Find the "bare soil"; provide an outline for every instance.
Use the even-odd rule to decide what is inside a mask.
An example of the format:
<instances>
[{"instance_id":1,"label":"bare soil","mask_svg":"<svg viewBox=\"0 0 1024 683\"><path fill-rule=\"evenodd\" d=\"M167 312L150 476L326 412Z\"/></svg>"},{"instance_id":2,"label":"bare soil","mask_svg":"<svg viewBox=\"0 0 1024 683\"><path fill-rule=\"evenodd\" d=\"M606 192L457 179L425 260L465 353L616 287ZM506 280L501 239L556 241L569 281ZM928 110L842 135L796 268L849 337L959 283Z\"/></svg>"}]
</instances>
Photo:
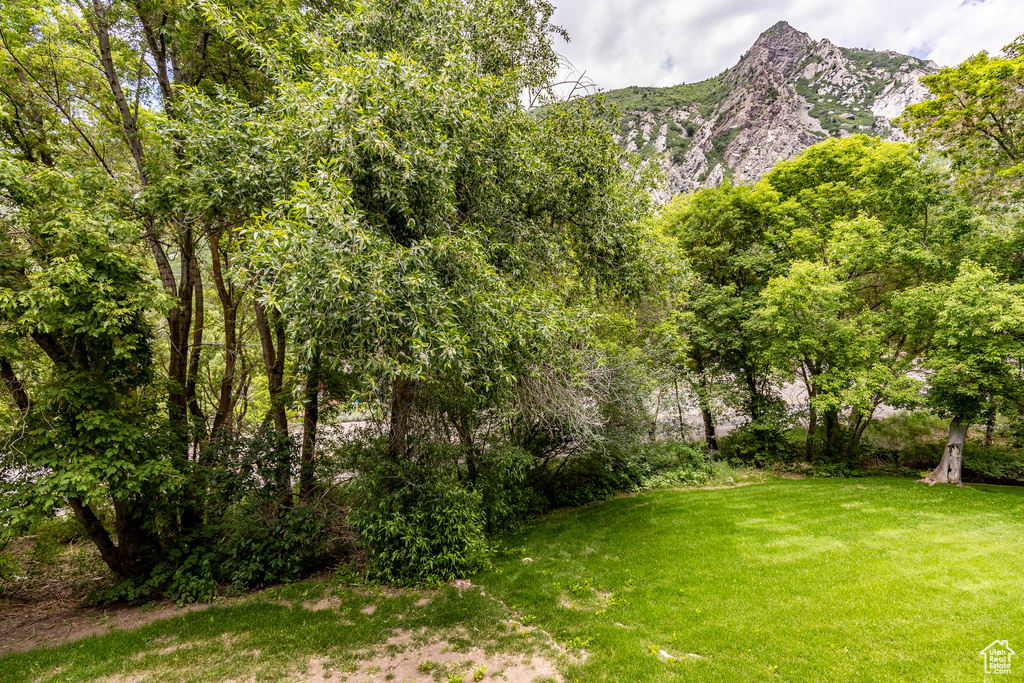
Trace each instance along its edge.
<instances>
[{"instance_id":1,"label":"bare soil","mask_svg":"<svg viewBox=\"0 0 1024 683\"><path fill-rule=\"evenodd\" d=\"M39 544L34 536L16 540L8 551L13 557L15 565L13 576L0 581L0 655L48 646L55 646L115 630L134 628L210 606L202 603L179 608L171 603L153 604L140 607L124 606L93 607L83 604L92 591L113 581L113 577L101 560L93 545L87 541L55 545Z\"/></svg>"},{"instance_id":2,"label":"bare soil","mask_svg":"<svg viewBox=\"0 0 1024 683\"><path fill-rule=\"evenodd\" d=\"M480 672L482 680L494 680L512 683L532 683L538 679L562 681L553 659L530 654L487 654L483 649L456 650L446 640L428 639L425 633L414 634L403 632L391 638L378 649L386 651L378 654L363 653L352 668L345 670L334 669L328 660L314 659L309 662L305 673L297 675L295 680L316 683L341 680L343 676L350 683L375 683L381 681L434 681L439 673L442 681L449 676L463 675L466 681L473 680L473 672ZM396 646L400 651L396 654L392 654Z\"/></svg>"}]
</instances>

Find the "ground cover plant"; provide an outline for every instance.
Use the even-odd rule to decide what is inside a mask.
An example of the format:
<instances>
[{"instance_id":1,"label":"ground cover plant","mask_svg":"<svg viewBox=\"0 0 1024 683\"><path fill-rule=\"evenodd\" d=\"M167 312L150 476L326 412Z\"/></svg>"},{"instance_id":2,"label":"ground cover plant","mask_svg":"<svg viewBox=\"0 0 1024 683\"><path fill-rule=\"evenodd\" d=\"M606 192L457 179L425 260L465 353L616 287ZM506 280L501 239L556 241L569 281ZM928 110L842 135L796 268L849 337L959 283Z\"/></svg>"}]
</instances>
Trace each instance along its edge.
<instances>
[{"instance_id":1,"label":"ground cover plant","mask_svg":"<svg viewBox=\"0 0 1024 683\"><path fill-rule=\"evenodd\" d=\"M507 562L478 580L560 640L587 644L588 661L567 666L567 678L580 681L665 680L920 680L922 676L946 681L977 680L983 672L977 653L994 639L1021 638L1020 517L1024 496L1019 489L997 487L927 488L908 479L870 477L855 479L774 480L765 484L721 490L659 491L546 518L519 539Z\"/></svg>"},{"instance_id":2,"label":"ground cover plant","mask_svg":"<svg viewBox=\"0 0 1024 683\"><path fill-rule=\"evenodd\" d=\"M1020 545L1024 492L1016 488L989 486L927 487L906 478L868 477L853 479L773 479L751 485L653 491L546 516L506 542L492 569L472 577L473 587L449 586L437 592L350 589L348 575L272 589L241 603L194 612L137 630L0 658L0 681L65 681L122 679L203 681L255 676L257 680L284 680L301 672L357 680L380 664L368 652L397 660L412 648L395 634L420 632L465 650L480 648L473 663L441 666L440 656L417 654L415 680L472 679L487 657L534 655L534 666L549 660L565 681L774 680L979 680L983 669L978 653L993 640L1021 641L1024 557ZM502 680L491 667L481 680Z\"/></svg>"}]
</instances>

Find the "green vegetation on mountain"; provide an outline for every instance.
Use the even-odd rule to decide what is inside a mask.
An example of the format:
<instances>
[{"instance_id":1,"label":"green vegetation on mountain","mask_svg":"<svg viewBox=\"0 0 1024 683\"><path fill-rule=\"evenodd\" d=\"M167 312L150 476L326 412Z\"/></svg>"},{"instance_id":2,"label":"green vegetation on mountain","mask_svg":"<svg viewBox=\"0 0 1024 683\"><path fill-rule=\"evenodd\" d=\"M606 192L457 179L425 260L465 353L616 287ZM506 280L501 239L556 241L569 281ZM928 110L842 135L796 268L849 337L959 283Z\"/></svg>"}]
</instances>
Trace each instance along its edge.
<instances>
[{"instance_id":1,"label":"green vegetation on mountain","mask_svg":"<svg viewBox=\"0 0 1024 683\"><path fill-rule=\"evenodd\" d=\"M652 87L632 86L605 92L604 96L619 107L623 113L638 111L660 112L666 109L684 109L695 108L703 115L710 115L725 99L731 93L731 85L727 79L728 71L724 71L716 76L699 82L658 88Z\"/></svg>"}]
</instances>

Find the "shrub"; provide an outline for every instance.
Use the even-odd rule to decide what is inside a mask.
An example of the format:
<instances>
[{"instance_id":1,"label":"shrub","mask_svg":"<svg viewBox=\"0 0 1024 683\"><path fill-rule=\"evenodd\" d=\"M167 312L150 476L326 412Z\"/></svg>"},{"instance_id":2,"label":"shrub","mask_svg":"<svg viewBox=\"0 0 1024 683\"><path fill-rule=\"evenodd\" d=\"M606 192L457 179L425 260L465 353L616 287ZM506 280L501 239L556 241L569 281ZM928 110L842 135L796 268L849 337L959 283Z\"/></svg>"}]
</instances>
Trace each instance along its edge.
<instances>
[{"instance_id":1,"label":"shrub","mask_svg":"<svg viewBox=\"0 0 1024 683\"><path fill-rule=\"evenodd\" d=\"M751 423L742 426L718 440L720 456L728 461L761 467L771 466L791 462L803 455L788 437L788 432L780 426L775 424Z\"/></svg>"},{"instance_id":2,"label":"shrub","mask_svg":"<svg viewBox=\"0 0 1024 683\"><path fill-rule=\"evenodd\" d=\"M683 441L666 440L662 441L634 443L592 452L585 456L563 462L536 484L552 508L580 506L625 491L645 490L665 486L684 486L704 484L711 475L704 447Z\"/></svg>"},{"instance_id":3,"label":"shrub","mask_svg":"<svg viewBox=\"0 0 1024 683\"><path fill-rule=\"evenodd\" d=\"M529 485L528 474L535 458L520 448L505 446L484 451L477 460L478 475L473 487L480 493L486 532L490 534L520 529L530 516L544 510L545 504Z\"/></svg>"},{"instance_id":4,"label":"shrub","mask_svg":"<svg viewBox=\"0 0 1024 683\"><path fill-rule=\"evenodd\" d=\"M920 446L927 446L944 441L948 430L948 421L926 411L905 412L901 411L885 418L873 421L864 432L863 442L867 445L892 451L905 451Z\"/></svg>"},{"instance_id":5,"label":"shrub","mask_svg":"<svg viewBox=\"0 0 1024 683\"><path fill-rule=\"evenodd\" d=\"M432 458L425 462L395 461L382 457L366 457L361 464L359 474L351 485L357 501L349 516L356 538L368 555L367 574L370 579L397 585L411 585L437 583L464 576L482 567L486 558L481 494L463 486L454 467Z\"/></svg>"},{"instance_id":6,"label":"shrub","mask_svg":"<svg viewBox=\"0 0 1024 683\"><path fill-rule=\"evenodd\" d=\"M297 581L322 564L325 558L331 556L328 520L317 510L304 506L299 506L274 514L273 508L242 510L235 516L236 526L228 541L226 550L228 555L224 568L231 582L246 588L259 588L276 583Z\"/></svg>"},{"instance_id":7,"label":"shrub","mask_svg":"<svg viewBox=\"0 0 1024 683\"><path fill-rule=\"evenodd\" d=\"M7 550L7 543L0 535L0 594L5 585L13 580L19 569L19 564L13 553Z\"/></svg>"},{"instance_id":8,"label":"shrub","mask_svg":"<svg viewBox=\"0 0 1024 683\"><path fill-rule=\"evenodd\" d=\"M71 514L67 514L38 520L30 529L30 533L36 535L38 539L50 540L60 544L66 544L76 540L87 538L87 533L85 529L75 516Z\"/></svg>"},{"instance_id":9,"label":"shrub","mask_svg":"<svg viewBox=\"0 0 1024 683\"><path fill-rule=\"evenodd\" d=\"M1024 450L1005 447L991 447L987 448L973 443L967 443L964 450L963 467L963 477L965 481L981 483L1009 484L1024 485ZM940 458L936 458L936 465Z\"/></svg>"},{"instance_id":10,"label":"shrub","mask_svg":"<svg viewBox=\"0 0 1024 683\"><path fill-rule=\"evenodd\" d=\"M295 478L295 442L268 430L250 436L224 435L201 451L199 461L202 472L193 502L202 517L202 524L184 530L176 537L168 538L163 555L142 575L124 579L113 586L99 590L91 598L97 602L139 602L162 596L183 603L211 600L221 584L231 583L242 588L257 588L277 583L294 581L338 558L344 541L335 533L332 522L345 514L339 497L322 496L310 504L297 502L290 484Z\"/></svg>"}]
</instances>

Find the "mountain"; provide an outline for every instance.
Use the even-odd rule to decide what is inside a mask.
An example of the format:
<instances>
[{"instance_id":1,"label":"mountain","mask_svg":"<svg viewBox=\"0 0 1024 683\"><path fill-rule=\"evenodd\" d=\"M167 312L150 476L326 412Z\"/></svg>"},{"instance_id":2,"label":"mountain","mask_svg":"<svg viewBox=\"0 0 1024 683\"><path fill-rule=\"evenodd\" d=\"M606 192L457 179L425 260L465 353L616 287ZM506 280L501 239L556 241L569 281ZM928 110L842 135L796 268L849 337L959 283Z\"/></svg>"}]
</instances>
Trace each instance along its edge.
<instances>
[{"instance_id":1,"label":"mountain","mask_svg":"<svg viewBox=\"0 0 1024 683\"><path fill-rule=\"evenodd\" d=\"M738 182L753 182L761 178L777 161L794 157L799 151L830 136L843 136L859 132L894 140L904 139L902 133L890 123L909 104L923 101L929 92L917 79L938 69L937 64L893 52L837 47L827 40L815 41L783 20L763 33L735 66L706 81L663 88L630 87L605 93L605 97L617 104L622 114L616 141L627 149L659 163L668 176L668 190L673 194L716 184L726 177Z\"/></svg>"}]
</instances>

